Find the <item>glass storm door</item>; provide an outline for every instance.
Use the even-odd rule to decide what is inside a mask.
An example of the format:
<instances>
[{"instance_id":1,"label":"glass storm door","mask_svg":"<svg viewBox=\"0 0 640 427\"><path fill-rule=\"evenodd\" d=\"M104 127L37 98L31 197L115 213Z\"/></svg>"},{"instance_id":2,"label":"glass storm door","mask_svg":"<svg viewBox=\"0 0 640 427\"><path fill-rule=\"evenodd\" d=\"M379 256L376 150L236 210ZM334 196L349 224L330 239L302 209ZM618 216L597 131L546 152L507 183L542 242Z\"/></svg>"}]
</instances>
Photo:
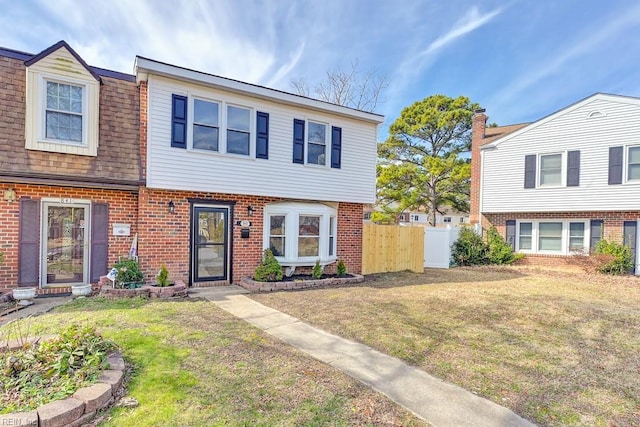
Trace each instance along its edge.
<instances>
[{"instance_id":1,"label":"glass storm door","mask_svg":"<svg viewBox=\"0 0 640 427\"><path fill-rule=\"evenodd\" d=\"M228 273L229 209L225 207L203 207L195 206L194 211L192 233L192 277L194 282L228 280Z\"/></svg>"},{"instance_id":2,"label":"glass storm door","mask_svg":"<svg viewBox=\"0 0 640 427\"><path fill-rule=\"evenodd\" d=\"M46 238L43 250L43 266L45 271L42 280L44 286L68 285L82 283L87 283L88 261L88 246L87 242L88 236L88 207L80 205L61 205L44 203L43 233Z\"/></svg>"}]
</instances>

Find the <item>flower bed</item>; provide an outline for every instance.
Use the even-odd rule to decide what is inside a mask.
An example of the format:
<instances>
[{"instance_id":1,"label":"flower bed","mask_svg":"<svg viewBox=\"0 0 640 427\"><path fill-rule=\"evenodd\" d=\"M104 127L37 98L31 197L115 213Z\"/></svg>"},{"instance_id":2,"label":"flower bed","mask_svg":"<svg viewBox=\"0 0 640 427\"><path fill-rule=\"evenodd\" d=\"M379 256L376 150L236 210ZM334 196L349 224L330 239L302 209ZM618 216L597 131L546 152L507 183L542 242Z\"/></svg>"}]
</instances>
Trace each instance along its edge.
<instances>
[{"instance_id":1,"label":"flower bed","mask_svg":"<svg viewBox=\"0 0 640 427\"><path fill-rule=\"evenodd\" d=\"M350 274L343 277L333 277L322 279L305 279L301 279L293 277L285 281L271 282L259 282L247 277L241 280L240 286L252 292L265 292L283 290L289 290L313 288L319 287L342 286L347 284L360 283L364 281L364 276L355 274Z\"/></svg>"},{"instance_id":2,"label":"flower bed","mask_svg":"<svg viewBox=\"0 0 640 427\"><path fill-rule=\"evenodd\" d=\"M113 348L113 344L105 340L92 328L80 328L71 324L57 336L44 339L40 342L40 338L9 341L3 348L4 375L1 380L1 387L5 392L0 398L0 404L3 408L0 418L0 425L34 425L61 426L83 424L93 417L96 411L112 402L115 392L121 387L125 362L118 353L109 353Z\"/></svg>"}]
</instances>

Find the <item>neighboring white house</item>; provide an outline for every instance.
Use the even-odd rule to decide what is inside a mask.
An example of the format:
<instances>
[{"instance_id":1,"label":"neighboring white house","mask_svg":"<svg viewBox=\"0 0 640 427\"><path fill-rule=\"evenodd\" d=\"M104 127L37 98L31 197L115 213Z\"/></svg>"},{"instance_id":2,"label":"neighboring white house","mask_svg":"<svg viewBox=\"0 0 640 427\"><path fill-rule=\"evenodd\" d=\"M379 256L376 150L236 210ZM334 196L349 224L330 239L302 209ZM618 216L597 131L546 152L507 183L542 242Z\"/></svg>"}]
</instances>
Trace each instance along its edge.
<instances>
[{"instance_id":1,"label":"neighboring white house","mask_svg":"<svg viewBox=\"0 0 640 427\"><path fill-rule=\"evenodd\" d=\"M436 213L436 227L460 226L460 225L469 224L469 214L459 212L449 207L442 207L443 213ZM428 213L417 211L409 211L405 212L402 212L397 215L397 224L405 226L431 226ZM364 219L366 222L371 220L371 215L375 208L365 208L364 215Z\"/></svg>"},{"instance_id":2,"label":"neighboring white house","mask_svg":"<svg viewBox=\"0 0 640 427\"><path fill-rule=\"evenodd\" d=\"M589 251L601 237L619 241L631 247L637 259L638 223L640 216L640 99L598 93L526 126L511 128L511 132L485 142L487 132L485 125L487 117L482 109L474 115L472 174L472 217L481 220L484 227L494 225L499 229L516 250L549 262L556 261L573 253Z\"/></svg>"},{"instance_id":3,"label":"neighboring white house","mask_svg":"<svg viewBox=\"0 0 640 427\"><path fill-rule=\"evenodd\" d=\"M382 116L143 58L136 57L136 75L141 87L141 121L146 123L141 144L146 147L146 187L140 215L155 225L140 236L140 245L146 246L157 240L168 245L165 252L152 253L150 263L159 265L166 258L173 260L176 267L189 266L183 273L192 282L237 282L241 277L252 275L264 248L271 248L281 265L292 267L312 266L318 260L324 265L334 264L337 259L343 259L350 272L361 272L362 220L363 205L375 202L375 172L378 125L384 120ZM159 214L170 203L173 216L168 218Z\"/></svg>"}]
</instances>

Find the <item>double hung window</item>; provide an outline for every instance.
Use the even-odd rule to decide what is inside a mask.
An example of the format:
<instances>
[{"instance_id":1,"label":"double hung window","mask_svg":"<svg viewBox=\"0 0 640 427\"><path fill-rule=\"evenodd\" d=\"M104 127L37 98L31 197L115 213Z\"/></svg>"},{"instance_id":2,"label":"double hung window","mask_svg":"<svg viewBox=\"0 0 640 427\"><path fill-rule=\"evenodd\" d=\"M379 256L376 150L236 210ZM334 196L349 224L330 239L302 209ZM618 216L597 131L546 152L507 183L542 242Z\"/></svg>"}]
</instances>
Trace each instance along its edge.
<instances>
[{"instance_id":1,"label":"double hung window","mask_svg":"<svg viewBox=\"0 0 640 427\"><path fill-rule=\"evenodd\" d=\"M46 81L46 105L45 114L46 128L45 135L46 139L77 143L82 143L83 139L83 87L74 85L50 81Z\"/></svg>"},{"instance_id":2,"label":"double hung window","mask_svg":"<svg viewBox=\"0 0 640 427\"><path fill-rule=\"evenodd\" d=\"M218 103L198 99L194 99L193 132L193 148L198 149L214 151L219 151L219 111L220 107Z\"/></svg>"},{"instance_id":3,"label":"double hung window","mask_svg":"<svg viewBox=\"0 0 640 427\"><path fill-rule=\"evenodd\" d=\"M640 146L629 146L627 152L627 181L640 181Z\"/></svg>"},{"instance_id":4,"label":"double hung window","mask_svg":"<svg viewBox=\"0 0 640 427\"><path fill-rule=\"evenodd\" d=\"M562 154L553 154L549 155L540 155L540 186L558 186L562 184Z\"/></svg>"},{"instance_id":5,"label":"double hung window","mask_svg":"<svg viewBox=\"0 0 640 427\"><path fill-rule=\"evenodd\" d=\"M327 125L310 121L308 123L308 133L307 150L308 154L307 163L312 164L321 165L325 166L326 158Z\"/></svg>"}]
</instances>

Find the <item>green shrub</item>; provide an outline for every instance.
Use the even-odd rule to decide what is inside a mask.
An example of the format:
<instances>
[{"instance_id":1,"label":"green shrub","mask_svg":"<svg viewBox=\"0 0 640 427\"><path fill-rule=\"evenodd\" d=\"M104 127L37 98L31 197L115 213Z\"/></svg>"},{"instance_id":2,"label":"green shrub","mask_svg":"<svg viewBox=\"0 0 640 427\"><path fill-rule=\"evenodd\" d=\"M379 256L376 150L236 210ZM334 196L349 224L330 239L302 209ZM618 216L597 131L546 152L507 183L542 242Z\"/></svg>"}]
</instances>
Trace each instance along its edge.
<instances>
[{"instance_id":1,"label":"green shrub","mask_svg":"<svg viewBox=\"0 0 640 427\"><path fill-rule=\"evenodd\" d=\"M489 263L488 246L483 240L481 236L476 233L470 227L465 227L461 229L458 240L454 244L452 250L452 264L458 266L484 265Z\"/></svg>"},{"instance_id":2,"label":"green shrub","mask_svg":"<svg viewBox=\"0 0 640 427\"><path fill-rule=\"evenodd\" d=\"M317 260L312 270L312 277L315 279L319 279L322 277L323 271L322 267L319 260Z\"/></svg>"},{"instance_id":3,"label":"green shrub","mask_svg":"<svg viewBox=\"0 0 640 427\"><path fill-rule=\"evenodd\" d=\"M594 254L610 256L611 259L597 267L598 272L606 274L618 275L627 274L633 266L633 257L629 247L617 242L613 241L600 240L596 245Z\"/></svg>"},{"instance_id":4,"label":"green shrub","mask_svg":"<svg viewBox=\"0 0 640 427\"><path fill-rule=\"evenodd\" d=\"M116 270L116 281L120 285L127 283L139 283L143 281L143 274L140 269L138 261L134 259L122 259L113 266Z\"/></svg>"},{"instance_id":5,"label":"green shrub","mask_svg":"<svg viewBox=\"0 0 640 427\"><path fill-rule=\"evenodd\" d=\"M512 247L508 244L497 231L495 227L492 226L487 232L487 239L489 263L492 264L504 265L513 263L515 261L523 258L524 254L514 252Z\"/></svg>"},{"instance_id":6,"label":"green shrub","mask_svg":"<svg viewBox=\"0 0 640 427\"><path fill-rule=\"evenodd\" d=\"M263 255L262 259L260 263L256 269L254 273L254 280L262 282L280 281L283 277L282 268L270 249L265 249Z\"/></svg>"},{"instance_id":7,"label":"green shrub","mask_svg":"<svg viewBox=\"0 0 640 427\"><path fill-rule=\"evenodd\" d=\"M336 275L339 277L343 277L347 275L347 269L345 264L343 260L338 260L336 268Z\"/></svg>"},{"instance_id":8,"label":"green shrub","mask_svg":"<svg viewBox=\"0 0 640 427\"><path fill-rule=\"evenodd\" d=\"M162 264L161 268L157 276L157 286L161 287L165 287L169 286L168 271L165 264Z\"/></svg>"},{"instance_id":9,"label":"green shrub","mask_svg":"<svg viewBox=\"0 0 640 427\"><path fill-rule=\"evenodd\" d=\"M0 251L0 264L3 263L4 259L4 255L3 252Z\"/></svg>"}]
</instances>

